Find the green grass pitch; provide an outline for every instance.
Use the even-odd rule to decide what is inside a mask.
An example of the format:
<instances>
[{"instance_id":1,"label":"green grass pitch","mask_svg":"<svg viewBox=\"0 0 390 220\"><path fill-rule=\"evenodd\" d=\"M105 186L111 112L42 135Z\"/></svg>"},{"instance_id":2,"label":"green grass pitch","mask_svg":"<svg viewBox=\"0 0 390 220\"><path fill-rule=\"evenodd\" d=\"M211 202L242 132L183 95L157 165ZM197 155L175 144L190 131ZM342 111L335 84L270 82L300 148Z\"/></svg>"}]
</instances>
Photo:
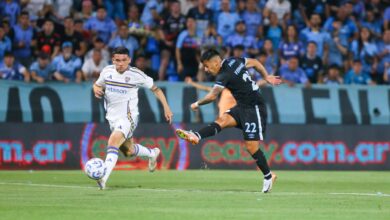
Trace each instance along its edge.
<instances>
[{"instance_id":1,"label":"green grass pitch","mask_svg":"<svg viewBox=\"0 0 390 220\"><path fill-rule=\"evenodd\" d=\"M108 189L104 191L99 191L92 180L88 179L82 171L0 171L0 219L5 220L24 219L28 220L57 219L85 219L89 220L102 219L106 220L127 219L179 219L183 220L202 219L281 219L285 220L296 219L303 220L322 219L326 220L347 219L374 219L390 219L390 176L389 172L292 171L276 171L279 177L272 192L268 194L260 194L262 180L259 172L253 171L222 171L200 170L198 171L158 171L151 173L144 171L114 171L108 183Z\"/></svg>"}]
</instances>

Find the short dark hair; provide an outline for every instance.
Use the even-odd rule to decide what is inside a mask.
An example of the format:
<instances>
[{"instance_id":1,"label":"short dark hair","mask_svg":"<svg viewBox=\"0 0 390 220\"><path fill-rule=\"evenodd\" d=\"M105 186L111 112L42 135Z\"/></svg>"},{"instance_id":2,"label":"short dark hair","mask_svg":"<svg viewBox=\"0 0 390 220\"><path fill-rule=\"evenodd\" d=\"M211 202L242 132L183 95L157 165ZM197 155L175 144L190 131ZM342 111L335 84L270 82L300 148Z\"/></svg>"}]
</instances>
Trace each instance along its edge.
<instances>
[{"instance_id":1,"label":"short dark hair","mask_svg":"<svg viewBox=\"0 0 390 220\"><path fill-rule=\"evenodd\" d=\"M12 52L8 51L7 50L4 54L4 57L14 57L14 54Z\"/></svg>"},{"instance_id":2,"label":"short dark hair","mask_svg":"<svg viewBox=\"0 0 390 220\"><path fill-rule=\"evenodd\" d=\"M309 41L308 41L307 45L312 44L314 44L317 48L318 45L316 44L318 43L312 40L311 40Z\"/></svg>"},{"instance_id":3,"label":"short dark hair","mask_svg":"<svg viewBox=\"0 0 390 220\"><path fill-rule=\"evenodd\" d=\"M115 54L120 54L129 55L129 51L126 47L120 46L122 47L117 47L113 49L112 54L113 57Z\"/></svg>"},{"instance_id":4,"label":"short dark hair","mask_svg":"<svg viewBox=\"0 0 390 220\"><path fill-rule=\"evenodd\" d=\"M201 55L201 62L207 61L216 56L220 56L220 55L218 51L214 49L209 49L211 50L208 50Z\"/></svg>"}]
</instances>

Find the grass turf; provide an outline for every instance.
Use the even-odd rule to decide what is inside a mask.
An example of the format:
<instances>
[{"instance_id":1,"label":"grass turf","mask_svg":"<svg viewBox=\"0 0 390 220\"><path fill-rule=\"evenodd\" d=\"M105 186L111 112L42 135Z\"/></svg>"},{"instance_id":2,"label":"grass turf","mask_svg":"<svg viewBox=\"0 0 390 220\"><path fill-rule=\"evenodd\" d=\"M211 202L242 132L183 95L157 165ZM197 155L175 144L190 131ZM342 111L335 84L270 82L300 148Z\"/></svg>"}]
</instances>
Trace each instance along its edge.
<instances>
[{"instance_id":1,"label":"grass turf","mask_svg":"<svg viewBox=\"0 0 390 220\"><path fill-rule=\"evenodd\" d=\"M303 220L308 219L390 219L390 172L339 172L297 171L277 171L279 178L271 194L259 194L262 182L259 172L251 171L217 171L203 170L201 171L158 171L152 174L145 171L114 171L108 183L108 189L104 191L99 191L92 180L88 179L81 171L0 171L0 219L73 219L102 219L106 220L125 219L182 219L186 220L201 219L295 219Z\"/></svg>"}]
</instances>

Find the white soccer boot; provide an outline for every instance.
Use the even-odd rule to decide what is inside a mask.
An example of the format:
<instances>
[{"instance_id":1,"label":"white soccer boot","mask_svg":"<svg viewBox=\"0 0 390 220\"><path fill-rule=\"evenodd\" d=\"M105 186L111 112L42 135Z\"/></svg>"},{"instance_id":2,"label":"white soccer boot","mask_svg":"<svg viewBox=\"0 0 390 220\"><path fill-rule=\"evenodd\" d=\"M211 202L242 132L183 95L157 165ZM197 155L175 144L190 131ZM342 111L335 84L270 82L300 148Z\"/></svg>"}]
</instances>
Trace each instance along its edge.
<instances>
[{"instance_id":1,"label":"white soccer boot","mask_svg":"<svg viewBox=\"0 0 390 220\"><path fill-rule=\"evenodd\" d=\"M180 129L176 129L176 133L180 138L190 142L194 145L198 144L199 142L199 138L194 132L190 131L188 131Z\"/></svg>"},{"instance_id":2,"label":"white soccer boot","mask_svg":"<svg viewBox=\"0 0 390 220\"><path fill-rule=\"evenodd\" d=\"M157 164L157 159L160 153L160 149L156 148L151 149L154 151L154 156L149 158L149 165L148 163L149 168L149 172L154 172L156 168Z\"/></svg>"},{"instance_id":3,"label":"white soccer boot","mask_svg":"<svg viewBox=\"0 0 390 220\"><path fill-rule=\"evenodd\" d=\"M271 172L271 176L272 175L271 179L265 180L267 179L264 179L262 192L265 193L267 193L271 191L274 183L276 181L277 177L277 175L275 173Z\"/></svg>"},{"instance_id":4,"label":"white soccer boot","mask_svg":"<svg viewBox=\"0 0 390 220\"><path fill-rule=\"evenodd\" d=\"M103 180L103 177L102 179L98 180L97 181L98 186L100 190L104 190L106 187L106 182L107 181Z\"/></svg>"}]
</instances>

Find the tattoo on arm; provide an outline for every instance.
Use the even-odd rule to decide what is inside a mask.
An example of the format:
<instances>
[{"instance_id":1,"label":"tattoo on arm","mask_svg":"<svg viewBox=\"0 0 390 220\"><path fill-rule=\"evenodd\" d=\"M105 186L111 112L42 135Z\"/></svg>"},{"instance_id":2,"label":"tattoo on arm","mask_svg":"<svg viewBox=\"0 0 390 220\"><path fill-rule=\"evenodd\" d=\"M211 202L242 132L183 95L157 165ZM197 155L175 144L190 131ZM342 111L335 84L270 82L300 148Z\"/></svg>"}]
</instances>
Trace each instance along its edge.
<instances>
[{"instance_id":1,"label":"tattoo on arm","mask_svg":"<svg viewBox=\"0 0 390 220\"><path fill-rule=\"evenodd\" d=\"M198 105L202 105L207 104L215 100L222 91L225 88L218 86L214 86L210 92L202 99L198 101Z\"/></svg>"}]
</instances>

